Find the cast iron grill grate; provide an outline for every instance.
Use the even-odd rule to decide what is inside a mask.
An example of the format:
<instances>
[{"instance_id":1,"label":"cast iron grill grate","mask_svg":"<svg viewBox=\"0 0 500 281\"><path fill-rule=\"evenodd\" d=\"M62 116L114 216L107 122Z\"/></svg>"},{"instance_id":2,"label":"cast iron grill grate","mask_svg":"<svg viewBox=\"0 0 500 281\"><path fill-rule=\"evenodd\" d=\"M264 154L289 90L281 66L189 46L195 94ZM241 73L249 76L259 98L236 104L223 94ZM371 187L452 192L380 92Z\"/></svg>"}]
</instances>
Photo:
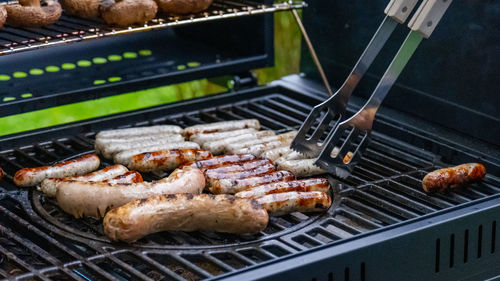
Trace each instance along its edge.
<instances>
[{"instance_id":1,"label":"cast iron grill grate","mask_svg":"<svg viewBox=\"0 0 500 281\"><path fill-rule=\"evenodd\" d=\"M286 2L269 5L243 0L227 1L229 0L216 0L209 9L200 13L186 16L177 16L161 15L142 26L133 26L122 28L112 27L107 25L102 21L98 19L84 19L64 14L59 21L52 25L40 28L17 28L6 26L0 30L0 55L4 55L26 51L44 47L48 47L68 43L138 32L203 22L254 15L278 12L293 9L299 9L304 6L304 2Z\"/></svg>"},{"instance_id":2,"label":"cast iron grill grate","mask_svg":"<svg viewBox=\"0 0 500 281\"><path fill-rule=\"evenodd\" d=\"M0 276L4 278L98 280L201 280L257 264L328 243L340 243L345 239L387 227L464 204L481 200L500 193L500 182L495 176L488 176L485 181L465 190L456 190L447 194L426 195L421 189L420 182L426 172L444 165L435 154L379 133L374 133L374 138L363 161L348 178L334 185L334 205L325 215L297 213L278 218L273 218L267 229L258 235L245 237L208 232L167 232L151 235L132 245L110 243L102 233L101 222L89 219L75 220L62 212L53 201L35 191L20 190L11 183L13 172L23 167L43 165L78 156L92 151L94 132L84 128L82 134L66 136L53 132L51 138L58 134L58 138L0 152L0 165L7 172L7 176L0 184L0 249ZM246 100L229 104L230 100L215 107L201 104L202 109L192 110L173 110L169 116L166 111L159 117L145 114L139 119L133 117L125 127L164 124L175 124L183 126L226 120L249 118L258 118L264 128L281 132L298 127L317 100L304 96L295 96L273 93L256 97L250 93ZM400 125L385 122L382 127L386 126L406 136ZM160 178L166 174L145 174L147 180Z\"/></svg>"}]
</instances>

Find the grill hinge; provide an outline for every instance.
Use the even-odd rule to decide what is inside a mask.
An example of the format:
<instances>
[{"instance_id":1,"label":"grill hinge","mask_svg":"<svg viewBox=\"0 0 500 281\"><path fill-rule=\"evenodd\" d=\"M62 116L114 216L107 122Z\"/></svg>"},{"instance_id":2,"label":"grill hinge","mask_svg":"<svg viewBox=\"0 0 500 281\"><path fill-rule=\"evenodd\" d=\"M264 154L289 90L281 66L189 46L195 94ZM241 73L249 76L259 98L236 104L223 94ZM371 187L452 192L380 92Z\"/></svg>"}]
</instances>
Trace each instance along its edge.
<instances>
[{"instance_id":1,"label":"grill hinge","mask_svg":"<svg viewBox=\"0 0 500 281\"><path fill-rule=\"evenodd\" d=\"M249 71L247 72L239 73L233 76L233 79L228 82L230 89L234 90L235 91L247 88L253 88L257 86L258 84L257 78L254 72Z\"/></svg>"}]
</instances>

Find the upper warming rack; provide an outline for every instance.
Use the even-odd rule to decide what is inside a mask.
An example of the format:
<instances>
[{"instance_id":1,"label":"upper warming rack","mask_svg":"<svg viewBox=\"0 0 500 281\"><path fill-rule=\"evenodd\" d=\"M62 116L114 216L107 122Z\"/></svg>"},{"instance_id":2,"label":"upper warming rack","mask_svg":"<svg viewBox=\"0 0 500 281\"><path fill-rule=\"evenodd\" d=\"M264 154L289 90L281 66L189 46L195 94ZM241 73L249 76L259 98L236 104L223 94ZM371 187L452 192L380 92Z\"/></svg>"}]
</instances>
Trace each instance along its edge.
<instances>
[{"instance_id":1,"label":"upper warming rack","mask_svg":"<svg viewBox=\"0 0 500 281\"><path fill-rule=\"evenodd\" d=\"M124 28L113 27L105 24L104 22L98 19L84 19L63 14L58 22L52 25L41 28L15 28L8 26L4 26L0 31L0 55L4 55L27 51L35 49L68 43L119 35L164 28L169 27L216 20L262 14L301 8L307 5L303 2L299 2L291 1L269 5L243 0L232 1L222 0L216 0L208 10L199 13L185 16L170 16L160 15L151 21L141 26L132 26Z\"/></svg>"}]
</instances>

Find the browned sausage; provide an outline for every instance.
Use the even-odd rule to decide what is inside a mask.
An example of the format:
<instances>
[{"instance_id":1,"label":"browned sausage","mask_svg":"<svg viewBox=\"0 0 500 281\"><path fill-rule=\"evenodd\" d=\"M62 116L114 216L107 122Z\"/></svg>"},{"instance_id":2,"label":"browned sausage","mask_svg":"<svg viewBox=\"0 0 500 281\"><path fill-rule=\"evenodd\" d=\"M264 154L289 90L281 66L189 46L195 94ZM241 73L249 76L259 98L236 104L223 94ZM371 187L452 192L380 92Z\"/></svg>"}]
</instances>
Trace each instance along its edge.
<instances>
[{"instance_id":1,"label":"browned sausage","mask_svg":"<svg viewBox=\"0 0 500 281\"><path fill-rule=\"evenodd\" d=\"M294 180L295 178L294 174L288 171L276 171L274 172L257 176L239 179L230 179L232 178L213 180L210 184L210 189L213 193L218 194L232 194L257 186L267 184L274 182L287 181Z\"/></svg>"},{"instance_id":2,"label":"browned sausage","mask_svg":"<svg viewBox=\"0 0 500 281\"><path fill-rule=\"evenodd\" d=\"M149 234L164 231L190 231L205 230L241 234L252 234L260 232L266 228L268 221L268 215L265 209L251 199L236 198L228 195L192 194L173 194L156 196L145 199L133 201L121 207L114 209L107 213L103 222L105 234L112 239L128 242L133 242Z\"/></svg>"},{"instance_id":3,"label":"browned sausage","mask_svg":"<svg viewBox=\"0 0 500 281\"><path fill-rule=\"evenodd\" d=\"M207 182L207 187L212 193L216 194L220 194L221 189L218 189L220 179L239 179L246 178L268 174L276 170L273 164L266 164L249 170L231 173L224 173L208 175L206 173L205 175Z\"/></svg>"},{"instance_id":4,"label":"browned sausage","mask_svg":"<svg viewBox=\"0 0 500 281\"><path fill-rule=\"evenodd\" d=\"M323 178L309 178L311 179L306 179L290 181L277 182L269 184L259 186L251 188L247 190L242 191L235 194L236 197L247 198L255 198L269 194L280 193L295 191L300 192L319 191L324 192L328 192L330 186L327 179Z\"/></svg>"},{"instance_id":5,"label":"browned sausage","mask_svg":"<svg viewBox=\"0 0 500 281\"><path fill-rule=\"evenodd\" d=\"M49 197L53 197L55 196L60 182L71 180L82 181L101 181L111 179L118 176L122 175L128 172L127 168L121 165L112 165L98 171L84 175L75 177L53 178L46 179L41 182L39 190L43 192Z\"/></svg>"},{"instance_id":6,"label":"browned sausage","mask_svg":"<svg viewBox=\"0 0 500 281\"><path fill-rule=\"evenodd\" d=\"M39 185L44 179L51 178L61 178L71 176L78 176L87 174L97 169L100 164L100 160L97 155L89 154L76 159L53 165L54 166L47 166L35 168L25 168L18 171L14 177L14 183L19 186L26 187Z\"/></svg>"},{"instance_id":7,"label":"browned sausage","mask_svg":"<svg viewBox=\"0 0 500 281\"><path fill-rule=\"evenodd\" d=\"M187 166L172 172L168 178L152 182L144 182L138 183L116 184L97 182L67 181L60 184L56 195L57 201L62 210L79 218L85 216L97 218L103 217L107 211L113 208L121 206L136 199L141 199L160 194L187 193L201 193L205 185L205 179L203 174L199 169Z\"/></svg>"},{"instance_id":8,"label":"browned sausage","mask_svg":"<svg viewBox=\"0 0 500 281\"><path fill-rule=\"evenodd\" d=\"M422 183L423 190L427 192L445 191L448 189L454 188L461 187L473 182L479 181L485 177L486 173L486 169L482 164L476 163L468 163L453 167L440 169L429 173L423 178Z\"/></svg>"},{"instance_id":9,"label":"browned sausage","mask_svg":"<svg viewBox=\"0 0 500 281\"><path fill-rule=\"evenodd\" d=\"M130 171L128 172L111 179L104 180L103 182L106 183L118 184L129 183L138 183L143 182L143 179L140 173L136 171Z\"/></svg>"},{"instance_id":10,"label":"browned sausage","mask_svg":"<svg viewBox=\"0 0 500 281\"><path fill-rule=\"evenodd\" d=\"M148 172L166 170L173 170L182 165L191 162L213 158L211 152L205 150L193 149L173 149L171 150L165 150L143 153L133 156L128 166L132 170L136 170L142 172Z\"/></svg>"},{"instance_id":11,"label":"browned sausage","mask_svg":"<svg viewBox=\"0 0 500 281\"><path fill-rule=\"evenodd\" d=\"M327 210L331 204L331 199L327 193L316 191L310 192L289 192L266 195L254 199L268 211L269 215L278 216L294 212L318 212Z\"/></svg>"},{"instance_id":12,"label":"browned sausage","mask_svg":"<svg viewBox=\"0 0 500 281\"><path fill-rule=\"evenodd\" d=\"M207 178L216 178L231 177L231 174L251 170L261 166L268 165L275 165L268 159L258 159L256 160L252 160L224 166L219 167L205 170L205 174ZM228 174L229 176L225 175Z\"/></svg>"},{"instance_id":13,"label":"browned sausage","mask_svg":"<svg viewBox=\"0 0 500 281\"><path fill-rule=\"evenodd\" d=\"M202 170L210 169L231 164L253 160L257 159L257 157L253 155L249 154L235 154L231 155L227 155L217 156L210 159L198 161L193 164L198 168Z\"/></svg>"}]
</instances>

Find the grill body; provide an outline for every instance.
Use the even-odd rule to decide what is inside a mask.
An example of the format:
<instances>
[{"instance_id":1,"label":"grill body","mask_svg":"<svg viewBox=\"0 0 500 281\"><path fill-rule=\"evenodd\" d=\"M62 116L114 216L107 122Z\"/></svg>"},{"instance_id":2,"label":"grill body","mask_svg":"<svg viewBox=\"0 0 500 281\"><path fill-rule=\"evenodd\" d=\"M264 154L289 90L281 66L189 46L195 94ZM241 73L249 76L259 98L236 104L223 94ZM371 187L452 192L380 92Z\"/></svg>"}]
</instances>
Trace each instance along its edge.
<instances>
[{"instance_id":1,"label":"grill body","mask_svg":"<svg viewBox=\"0 0 500 281\"><path fill-rule=\"evenodd\" d=\"M495 111L467 103L465 88L454 91L458 98L451 104L438 99L428 99L429 94L444 85L426 84L413 74L421 70L424 56L416 54L416 61L402 76L391 95L407 97L414 107L404 110L400 99L393 99L377 113L372 142L363 160L346 180L331 178L334 203L326 214L294 214L272 219L265 231L253 236L241 236L207 232L165 232L151 235L131 245L110 242L103 233L101 221L89 219L75 220L60 210L55 202L35 191L14 186L11 177L19 168L47 165L92 152L95 133L105 129L164 124L187 126L226 120L258 118L263 128L280 132L298 128L312 107L327 98L304 51L302 65L305 75L293 75L263 86L236 90L226 93L17 134L0 137L0 166L8 173L0 183L0 279L38 280L344 280L481 280L500 274L499 228L500 196L500 149L495 128L498 117ZM273 58L272 15L251 16L94 40L0 57L3 71L13 72L28 66L34 57L37 68L51 64L83 60L131 51L138 53L138 58L100 66L92 73L84 70L50 76L31 77L24 82L10 81L11 88L0 88L4 96L9 89L17 93L39 89L30 98L0 103L0 112L2 116L112 95L131 90L218 75L235 75L253 68L270 65ZM326 67L327 74L338 82L364 43L355 39L371 33L384 1L373 1L368 9L342 1L312 1L304 11L305 23ZM445 194L427 195L421 190L421 180L426 173L435 169L464 162L482 162L489 173L483 182ZM349 113L363 106L372 79L381 68L376 66L349 105ZM103 74L118 72L122 80L115 84L93 85ZM422 52L431 54L443 34L435 33ZM335 44L329 32L352 36L353 40ZM477 94L491 103L497 100L488 93L494 85L490 85ZM496 75L496 69L471 76L475 80ZM349 11L350 16L328 17L333 10ZM451 112L465 122L463 127L457 126L456 120L444 117ZM167 176L162 173L143 174L146 181ZM226 1L231 5L251 5L245 2ZM464 77L451 75L446 83ZM152 55L140 55L141 50L150 50ZM190 70L189 62L201 63ZM451 11L452 19L463 14ZM365 18L364 25L353 19ZM480 12L479 4L469 4ZM56 78L59 84L46 82ZM366 26L357 34L359 26ZM472 125L480 127L468 131Z\"/></svg>"}]
</instances>

